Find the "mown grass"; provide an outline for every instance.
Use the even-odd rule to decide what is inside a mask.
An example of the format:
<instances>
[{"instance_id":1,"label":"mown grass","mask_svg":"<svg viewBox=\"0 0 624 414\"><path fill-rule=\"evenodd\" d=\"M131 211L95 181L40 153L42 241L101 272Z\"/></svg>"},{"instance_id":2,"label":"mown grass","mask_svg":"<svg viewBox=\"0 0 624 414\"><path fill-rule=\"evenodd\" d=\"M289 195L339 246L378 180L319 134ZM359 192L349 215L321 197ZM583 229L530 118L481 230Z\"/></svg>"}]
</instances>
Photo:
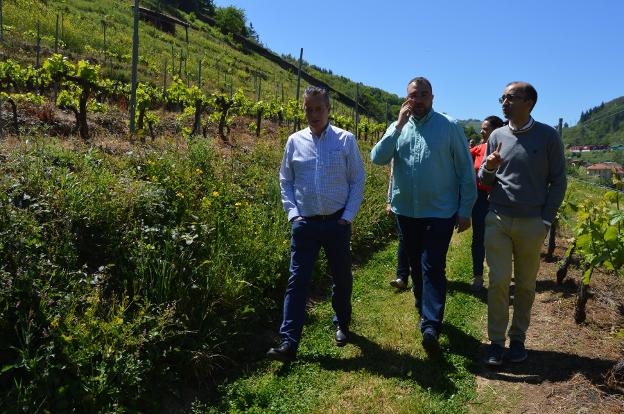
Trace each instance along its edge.
<instances>
[{"instance_id":1,"label":"mown grass","mask_svg":"<svg viewBox=\"0 0 624 414\"><path fill-rule=\"evenodd\" d=\"M420 345L421 336L418 329L413 297L410 292L396 293L388 285L395 271L396 247L391 246L376 254L362 267L355 271L353 302L354 306L353 343L343 348L334 347L331 304L325 301L310 309L297 361L290 365L274 362L260 361L246 374L228 384L222 385L220 400L215 404L196 403L194 412L331 413L443 413L467 411L467 404L476 397L475 370L479 344L481 340L486 309L483 299L469 293L471 270L469 232L455 237L448 259L449 291L444 329L441 338L443 353L440 358L429 359Z\"/></svg>"}]
</instances>

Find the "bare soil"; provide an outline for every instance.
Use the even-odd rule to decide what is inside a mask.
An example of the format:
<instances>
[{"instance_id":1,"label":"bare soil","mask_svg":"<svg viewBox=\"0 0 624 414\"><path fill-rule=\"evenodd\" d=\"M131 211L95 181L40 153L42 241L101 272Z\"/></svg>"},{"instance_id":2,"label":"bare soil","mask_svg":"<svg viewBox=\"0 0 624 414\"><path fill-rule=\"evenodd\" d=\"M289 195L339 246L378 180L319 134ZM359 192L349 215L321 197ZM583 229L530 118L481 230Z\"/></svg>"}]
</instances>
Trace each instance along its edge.
<instances>
[{"instance_id":1,"label":"bare soil","mask_svg":"<svg viewBox=\"0 0 624 414\"><path fill-rule=\"evenodd\" d=\"M620 390L608 386L606 381L608 372L618 360L624 358L624 281L616 275L595 271L591 281L591 296L587 304L587 319L580 325L574 322L574 311L578 284L581 279L581 271L574 266L570 267L566 278L561 286L556 285L556 272L559 266L559 261L564 255L566 246L559 246L555 252L555 260L548 262L543 258L537 280L536 295L532 313L532 318L526 341L530 359L520 364L505 363L500 369L492 369L481 363L477 378L479 398L471 408L472 412L529 413L624 413L624 396ZM486 349L485 343L481 350L481 360L485 359Z\"/></svg>"}]
</instances>

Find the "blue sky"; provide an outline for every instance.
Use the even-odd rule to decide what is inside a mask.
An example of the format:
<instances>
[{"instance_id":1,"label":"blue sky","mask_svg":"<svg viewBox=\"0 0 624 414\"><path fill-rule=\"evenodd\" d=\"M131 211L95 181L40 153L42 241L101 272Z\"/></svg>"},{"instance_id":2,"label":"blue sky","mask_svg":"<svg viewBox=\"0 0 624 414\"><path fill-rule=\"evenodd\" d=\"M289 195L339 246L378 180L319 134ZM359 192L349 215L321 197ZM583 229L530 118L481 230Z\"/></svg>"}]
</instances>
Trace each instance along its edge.
<instances>
[{"instance_id":1,"label":"blue sky","mask_svg":"<svg viewBox=\"0 0 624 414\"><path fill-rule=\"evenodd\" d=\"M432 81L434 96L434 109L447 113L459 119L482 118L492 114L502 116L497 100L509 80L524 80L532 83L538 91L538 102L533 114L537 120L554 125L560 116L572 126L578 121L581 111L624 95L624 0L587 0L463 1L459 0L417 1L356 1L216 0L218 6L233 5L243 9L265 45L276 52L298 56L299 48L304 47L304 60L356 81L404 96L406 82L414 76L425 76Z\"/></svg>"}]
</instances>

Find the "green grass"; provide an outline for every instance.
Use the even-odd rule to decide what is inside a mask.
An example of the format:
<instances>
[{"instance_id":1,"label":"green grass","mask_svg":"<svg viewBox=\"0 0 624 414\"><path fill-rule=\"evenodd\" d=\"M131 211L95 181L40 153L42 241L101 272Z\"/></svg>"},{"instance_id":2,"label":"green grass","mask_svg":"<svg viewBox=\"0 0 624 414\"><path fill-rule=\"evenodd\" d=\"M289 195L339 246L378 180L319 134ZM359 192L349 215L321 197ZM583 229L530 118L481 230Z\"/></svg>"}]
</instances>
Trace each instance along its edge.
<instances>
[{"instance_id":1,"label":"green grass","mask_svg":"<svg viewBox=\"0 0 624 414\"><path fill-rule=\"evenodd\" d=\"M272 140L259 142L251 149L232 148L224 158L210 140L190 140L183 150L169 142L153 148L142 148L115 155L84 145L68 150L66 142L30 136L14 146L3 144L0 170L0 391L0 412L15 412L33 404L51 412L123 412L156 407L178 392L181 383L195 388L199 382L215 380L232 361L250 359L250 338L256 337L279 311L288 271L289 227L281 205L277 172L283 149ZM384 213L386 170L366 164L368 188L353 236L354 254L361 259L390 238L392 223ZM324 287L328 282L324 271L317 278Z\"/></svg>"},{"instance_id":2,"label":"green grass","mask_svg":"<svg viewBox=\"0 0 624 414\"><path fill-rule=\"evenodd\" d=\"M365 265L354 272L353 315L353 343L341 348L334 347L331 303L324 301L311 308L296 362L288 366L277 362L260 361L241 377L222 386L220 403L213 410L229 412L306 413L399 413L466 412L468 403L477 398L474 372L485 319L486 307L481 300L468 293L472 273L470 259L470 231L455 237L448 255L449 290L444 327L441 337L442 357L429 360L420 344L421 335L418 329L413 297L411 292L396 293L388 284L395 272L396 247L393 245L374 255ZM197 412L210 411L207 406L199 404Z\"/></svg>"}]
</instances>

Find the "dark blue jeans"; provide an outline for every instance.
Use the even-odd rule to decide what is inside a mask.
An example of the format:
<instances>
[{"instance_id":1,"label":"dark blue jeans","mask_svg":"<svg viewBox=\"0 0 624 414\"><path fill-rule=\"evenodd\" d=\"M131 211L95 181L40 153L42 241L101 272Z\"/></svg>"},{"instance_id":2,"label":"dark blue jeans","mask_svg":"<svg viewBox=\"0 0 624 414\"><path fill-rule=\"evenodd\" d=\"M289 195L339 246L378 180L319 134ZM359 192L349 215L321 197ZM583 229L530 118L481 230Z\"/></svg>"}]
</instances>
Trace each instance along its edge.
<instances>
[{"instance_id":1,"label":"dark blue jeans","mask_svg":"<svg viewBox=\"0 0 624 414\"><path fill-rule=\"evenodd\" d=\"M472 251L473 275L476 276L483 276L484 269L485 249L484 245L485 219L489 209L488 193L482 190L478 190L478 197L473 207L472 214L472 227L473 229L471 251Z\"/></svg>"},{"instance_id":2,"label":"dark blue jeans","mask_svg":"<svg viewBox=\"0 0 624 414\"><path fill-rule=\"evenodd\" d=\"M396 278L403 280L407 285L410 274L410 265L409 256L406 250L404 244L403 237L398 221L398 217L396 217L396 226L398 237L397 260Z\"/></svg>"},{"instance_id":3,"label":"dark blue jeans","mask_svg":"<svg viewBox=\"0 0 624 414\"><path fill-rule=\"evenodd\" d=\"M447 253L456 220L455 216L448 218L414 218L398 215L397 219L403 235L404 244L410 259L410 263L414 264L412 275L413 289L417 308L422 319L421 331L434 330L437 335L440 331L444 314L447 286L445 269ZM419 262L421 271L417 271L416 266Z\"/></svg>"},{"instance_id":4,"label":"dark blue jeans","mask_svg":"<svg viewBox=\"0 0 624 414\"><path fill-rule=\"evenodd\" d=\"M334 323L341 326L348 326L351 320L352 309L351 304L352 280L350 246L351 232L351 225L339 225L336 220L323 220L315 221L301 220L292 223L290 276L286 290L283 309L283 320L279 332L282 340L290 342L296 349L299 344L304 324L306 303L313 270L321 247L325 250L333 282L332 289L332 305L335 313Z\"/></svg>"}]
</instances>

